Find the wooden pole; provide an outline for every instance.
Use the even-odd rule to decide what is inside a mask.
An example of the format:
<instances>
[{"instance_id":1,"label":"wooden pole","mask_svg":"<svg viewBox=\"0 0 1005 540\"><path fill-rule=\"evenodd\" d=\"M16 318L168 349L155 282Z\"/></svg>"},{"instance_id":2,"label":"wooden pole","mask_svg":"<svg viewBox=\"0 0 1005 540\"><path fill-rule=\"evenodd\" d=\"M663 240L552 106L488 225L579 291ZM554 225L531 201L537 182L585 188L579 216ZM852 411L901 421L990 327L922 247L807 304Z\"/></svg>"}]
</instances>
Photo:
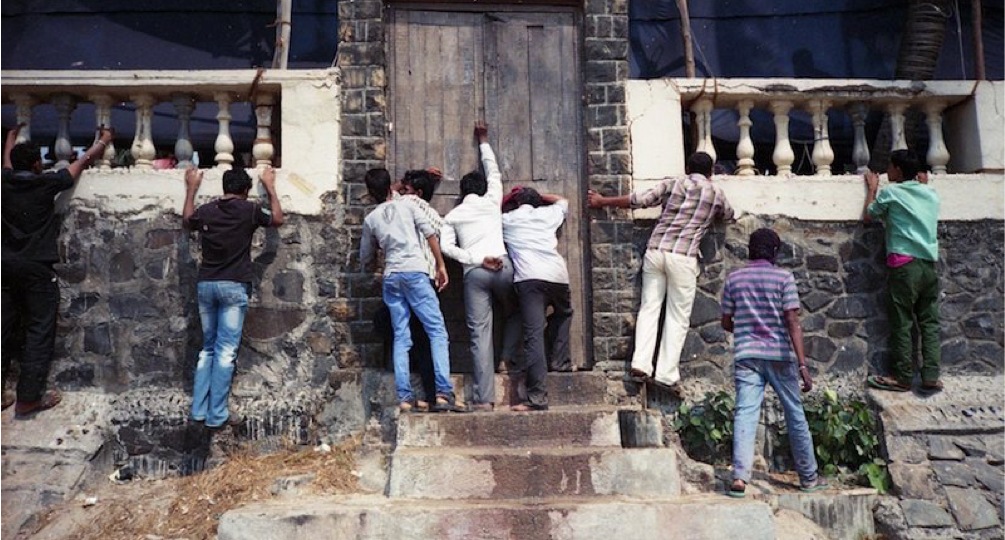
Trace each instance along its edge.
<instances>
[{"instance_id":1,"label":"wooden pole","mask_svg":"<svg viewBox=\"0 0 1005 540\"><path fill-rule=\"evenodd\" d=\"M292 6L292 0L278 0L277 7L277 18L274 24L276 27L276 40L272 68L286 69L288 64L291 28Z\"/></svg>"},{"instance_id":2,"label":"wooden pole","mask_svg":"<svg viewBox=\"0 0 1005 540\"><path fill-rule=\"evenodd\" d=\"M693 48L692 43L691 28L687 0L676 0L677 5L681 18L681 31L683 43L685 62L685 74L687 78L695 78L696 74Z\"/></svg>"},{"instance_id":3,"label":"wooden pole","mask_svg":"<svg viewBox=\"0 0 1005 540\"><path fill-rule=\"evenodd\" d=\"M986 80L985 61L982 34L982 7L981 0L972 0L972 28L974 45L975 63L975 76L976 80Z\"/></svg>"}]
</instances>

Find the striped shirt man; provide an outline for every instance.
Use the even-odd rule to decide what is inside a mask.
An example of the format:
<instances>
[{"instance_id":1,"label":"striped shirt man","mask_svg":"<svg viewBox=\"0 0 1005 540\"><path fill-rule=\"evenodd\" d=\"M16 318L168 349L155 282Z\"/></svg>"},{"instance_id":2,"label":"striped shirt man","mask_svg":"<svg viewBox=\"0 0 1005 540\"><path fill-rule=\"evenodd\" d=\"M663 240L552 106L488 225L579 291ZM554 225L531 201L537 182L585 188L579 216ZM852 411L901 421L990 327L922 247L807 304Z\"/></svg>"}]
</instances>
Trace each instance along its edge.
<instances>
[{"instance_id":1,"label":"striped shirt man","mask_svg":"<svg viewBox=\"0 0 1005 540\"><path fill-rule=\"evenodd\" d=\"M700 241L716 219L731 220L734 215L733 209L728 203L721 189L715 185L702 174L691 174L684 177L668 178L659 185L643 193L632 193L630 203L632 208L646 208L664 204L664 210L650 237L648 248L694 257L698 257Z\"/></svg>"},{"instance_id":2,"label":"striped shirt man","mask_svg":"<svg viewBox=\"0 0 1005 540\"><path fill-rule=\"evenodd\" d=\"M767 260L753 260L745 267L730 273L725 282L721 306L723 315L731 315L734 319L734 360L753 359L783 361L792 361L796 359L785 322L785 311L800 309L800 302L794 277L788 270L777 268Z\"/></svg>"}]
</instances>

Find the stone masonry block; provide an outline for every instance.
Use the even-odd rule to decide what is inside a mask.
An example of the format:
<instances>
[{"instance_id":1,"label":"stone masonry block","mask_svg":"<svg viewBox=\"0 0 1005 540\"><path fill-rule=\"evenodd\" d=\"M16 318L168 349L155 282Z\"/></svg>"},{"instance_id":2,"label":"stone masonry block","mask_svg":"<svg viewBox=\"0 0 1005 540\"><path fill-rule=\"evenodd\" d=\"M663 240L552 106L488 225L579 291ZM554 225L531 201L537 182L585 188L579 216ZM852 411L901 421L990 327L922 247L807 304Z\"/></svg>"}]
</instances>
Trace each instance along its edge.
<instances>
[{"instance_id":1,"label":"stone masonry block","mask_svg":"<svg viewBox=\"0 0 1005 540\"><path fill-rule=\"evenodd\" d=\"M947 487L946 492L950 508L960 529L967 531L986 529L1000 525L997 509L977 490L952 487Z\"/></svg>"}]
</instances>

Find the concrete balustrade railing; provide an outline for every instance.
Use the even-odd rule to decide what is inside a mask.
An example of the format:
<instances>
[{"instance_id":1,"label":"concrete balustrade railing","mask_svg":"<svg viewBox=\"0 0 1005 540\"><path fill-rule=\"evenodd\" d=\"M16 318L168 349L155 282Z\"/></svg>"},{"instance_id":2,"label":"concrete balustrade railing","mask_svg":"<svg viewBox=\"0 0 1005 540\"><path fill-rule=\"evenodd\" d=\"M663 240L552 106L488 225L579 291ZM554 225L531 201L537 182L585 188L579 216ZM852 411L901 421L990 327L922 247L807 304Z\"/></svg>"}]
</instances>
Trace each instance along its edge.
<instances>
[{"instance_id":1,"label":"concrete balustrade railing","mask_svg":"<svg viewBox=\"0 0 1005 540\"><path fill-rule=\"evenodd\" d=\"M19 135L19 141L32 140L32 108L51 102L59 118L53 151L58 160L56 167L65 167L73 157L73 146L89 145L91 141L71 140L71 118L80 103L94 103L94 125L114 127L121 133L128 130L112 124L112 107L123 102L135 105L135 123L130 151L134 163L132 167L111 169L116 150L112 144L86 174L92 181L82 182L73 197L117 200L117 208L130 210L150 207L152 199L158 206L180 206L184 193L181 170L176 174L152 170L156 152L152 134L153 108L160 103L172 103L179 127L172 147L180 170L193 164L194 150L190 132L191 119L197 103L215 103L218 130L213 147L215 165L205 178L212 179L234 165L235 142L231 134L231 105L247 101L253 105L256 124L255 139L248 151L255 170L281 163L279 180L288 179L291 185L280 193L291 200L294 212L317 213L321 209L320 195L337 187L340 154L339 125L338 71L318 70L91 71L1 71L0 95L5 103L14 103L17 122L25 125ZM172 178L177 182L146 183L141 188L121 182L123 174L129 179ZM279 108L280 125L273 125L275 109ZM219 190L213 186L204 190L211 195ZM278 144L280 131L283 149Z\"/></svg>"},{"instance_id":2,"label":"concrete balustrade railing","mask_svg":"<svg viewBox=\"0 0 1005 540\"><path fill-rule=\"evenodd\" d=\"M711 112L716 109L735 109L739 116L740 137L736 153L738 160L737 175L752 175L753 146L750 137L750 110L762 107L773 112L776 137L772 160L779 175L791 175L794 158L788 127L791 111L801 109L811 114L814 136L811 156L816 176L830 176L834 155L829 138L828 111L846 110L854 125L854 163L859 173L867 168L870 156L864 128L866 116L870 110L879 110L889 115L892 150L907 148L905 132L905 113L912 108L924 113L929 129L930 144L926 156L928 164L934 174L946 174L950 156L943 134L943 112L949 107L969 100L977 87L973 81L943 81L920 83L907 81L772 79L673 79L668 82L675 88L683 108L694 113L697 126L697 149L716 156L711 133Z\"/></svg>"},{"instance_id":3,"label":"concrete balustrade railing","mask_svg":"<svg viewBox=\"0 0 1005 540\"><path fill-rule=\"evenodd\" d=\"M273 143L272 114L277 97L281 97L283 82L310 76L318 72L264 72L260 78L254 70L226 71L161 72L157 71L113 72L3 72L3 99L16 104L17 121L26 125L20 141L31 140L32 108L46 101L53 104L59 116L58 133L56 137L55 154L59 159L56 167L64 167L72 157L72 142L69 136L70 118L77 105L83 102L95 103L95 125L112 127L110 109L115 103L132 102L135 106L135 135L130 149L137 169L150 169L156 153L151 134L153 107L162 102L173 103L180 127L174 148L178 168L186 168L192 164L193 150L189 134L190 119L197 102L214 102L218 105L219 133L216 147L224 149L215 157L218 168L229 169L233 160L233 141L229 132L230 105L241 100L254 102L257 130L253 154L255 167L263 167L272 163L275 152ZM100 167L109 168L110 163L102 159Z\"/></svg>"},{"instance_id":4,"label":"concrete balustrade railing","mask_svg":"<svg viewBox=\"0 0 1005 540\"><path fill-rule=\"evenodd\" d=\"M917 149L932 171L933 185L944 195L943 214L945 219L1002 219L1002 180L1005 124L1002 81L935 81L923 82L835 79L657 79L626 82L626 115L630 125L633 190L646 189L664 177L683 174L686 153L694 148L720 158L727 153L722 139L712 139L713 112L725 110L736 111L735 167L720 178L724 191L745 211L818 220L858 220L864 192L860 175L867 171L875 141L867 140L866 119L871 111L880 111L889 118L891 150L906 148L905 119L910 110L919 112L928 128L929 147ZM800 109L809 115L813 130L812 150L808 152L814 169L813 175L794 175L796 156L789 133L790 116ZM755 167L752 111L759 109L771 113L774 142L769 176ZM830 136L835 110L849 118L853 140L851 158L855 174L839 174L831 168L836 159ZM692 148L685 148L684 112L693 112ZM636 218L655 218L653 211L636 211ZM957 182L966 182L967 190L959 190Z\"/></svg>"}]
</instances>

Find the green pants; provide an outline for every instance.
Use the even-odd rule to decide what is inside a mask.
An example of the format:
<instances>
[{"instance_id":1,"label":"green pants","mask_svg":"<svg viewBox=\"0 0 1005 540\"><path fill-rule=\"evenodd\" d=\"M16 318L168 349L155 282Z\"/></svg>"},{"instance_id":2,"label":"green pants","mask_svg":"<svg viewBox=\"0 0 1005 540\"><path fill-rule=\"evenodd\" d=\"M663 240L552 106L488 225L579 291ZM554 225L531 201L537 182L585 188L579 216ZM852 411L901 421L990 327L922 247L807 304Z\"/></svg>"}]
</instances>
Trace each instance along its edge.
<instances>
[{"instance_id":1,"label":"green pants","mask_svg":"<svg viewBox=\"0 0 1005 540\"><path fill-rule=\"evenodd\" d=\"M938 280L934 262L916 259L904 266L889 269L888 291L889 295L889 309L888 314L890 329L889 344L893 376L902 384L911 385L913 378L913 347L912 330L916 318L922 342L922 381L933 382L939 380L941 349L938 298L939 293Z\"/></svg>"}]
</instances>

